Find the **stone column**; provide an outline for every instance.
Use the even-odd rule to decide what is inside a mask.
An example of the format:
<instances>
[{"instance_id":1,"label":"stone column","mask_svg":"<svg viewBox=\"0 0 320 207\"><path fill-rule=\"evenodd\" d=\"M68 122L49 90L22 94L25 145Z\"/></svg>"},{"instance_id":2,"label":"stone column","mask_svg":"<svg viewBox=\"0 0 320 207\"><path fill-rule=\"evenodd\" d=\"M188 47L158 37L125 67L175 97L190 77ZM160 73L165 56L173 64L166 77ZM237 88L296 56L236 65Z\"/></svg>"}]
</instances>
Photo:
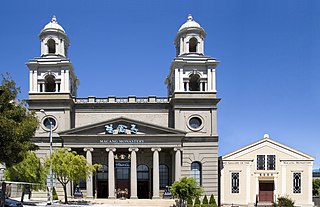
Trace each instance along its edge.
<instances>
[{"instance_id":1,"label":"stone column","mask_svg":"<svg viewBox=\"0 0 320 207\"><path fill-rule=\"evenodd\" d=\"M93 198L93 177L91 172L86 182L86 186L87 194L86 198ZM88 163L91 164L92 164L92 154L93 148L84 148L84 151L86 151L86 158Z\"/></svg>"},{"instance_id":2,"label":"stone column","mask_svg":"<svg viewBox=\"0 0 320 207\"><path fill-rule=\"evenodd\" d=\"M136 148L129 148L129 150L131 153L131 185L130 195L131 193L130 199L135 199L139 198L137 196L137 167L136 152L140 149Z\"/></svg>"},{"instance_id":3,"label":"stone column","mask_svg":"<svg viewBox=\"0 0 320 207\"><path fill-rule=\"evenodd\" d=\"M115 173L114 164L114 152L117 150L114 148L106 148L106 151L109 152L108 157L108 193L109 191L108 199L115 199Z\"/></svg>"},{"instance_id":4,"label":"stone column","mask_svg":"<svg viewBox=\"0 0 320 207\"><path fill-rule=\"evenodd\" d=\"M176 151L175 156L175 181L179 181L181 176L181 153L182 149L180 148L174 148L175 153Z\"/></svg>"},{"instance_id":5,"label":"stone column","mask_svg":"<svg viewBox=\"0 0 320 207\"><path fill-rule=\"evenodd\" d=\"M153 195L152 199L157 199L161 198L159 196L159 153L161 150L161 148L152 148L150 149L154 152L153 155Z\"/></svg>"}]
</instances>

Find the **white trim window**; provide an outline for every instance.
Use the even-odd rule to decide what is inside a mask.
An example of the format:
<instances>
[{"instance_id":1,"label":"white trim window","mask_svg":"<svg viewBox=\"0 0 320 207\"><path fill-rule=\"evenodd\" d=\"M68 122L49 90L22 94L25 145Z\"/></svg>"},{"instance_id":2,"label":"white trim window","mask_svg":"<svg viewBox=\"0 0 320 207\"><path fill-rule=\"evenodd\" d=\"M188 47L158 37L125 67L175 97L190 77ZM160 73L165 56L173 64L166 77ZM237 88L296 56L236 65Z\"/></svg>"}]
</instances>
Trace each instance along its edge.
<instances>
[{"instance_id":1,"label":"white trim window","mask_svg":"<svg viewBox=\"0 0 320 207\"><path fill-rule=\"evenodd\" d=\"M232 172L231 175L231 193L239 193L239 172Z\"/></svg>"},{"instance_id":2,"label":"white trim window","mask_svg":"<svg viewBox=\"0 0 320 207\"><path fill-rule=\"evenodd\" d=\"M257 155L257 170L275 170L276 168L276 155L261 155ZM267 156L267 160L266 157Z\"/></svg>"},{"instance_id":3,"label":"white trim window","mask_svg":"<svg viewBox=\"0 0 320 207\"><path fill-rule=\"evenodd\" d=\"M294 194L301 193L301 172L293 172L293 192Z\"/></svg>"}]
</instances>

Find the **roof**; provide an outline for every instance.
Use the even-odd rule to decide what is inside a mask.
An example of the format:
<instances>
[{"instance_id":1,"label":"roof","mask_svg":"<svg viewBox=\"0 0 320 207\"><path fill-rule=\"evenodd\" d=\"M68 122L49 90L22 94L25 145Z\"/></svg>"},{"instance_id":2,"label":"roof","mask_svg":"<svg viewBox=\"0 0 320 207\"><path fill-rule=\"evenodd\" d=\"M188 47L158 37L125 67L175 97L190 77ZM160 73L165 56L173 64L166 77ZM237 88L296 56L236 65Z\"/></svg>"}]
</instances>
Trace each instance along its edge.
<instances>
[{"instance_id":1,"label":"roof","mask_svg":"<svg viewBox=\"0 0 320 207\"><path fill-rule=\"evenodd\" d=\"M41 33L48 30L55 30L65 33L65 31L62 26L58 24L56 17L57 16L53 16L50 22L42 29Z\"/></svg>"},{"instance_id":2,"label":"roof","mask_svg":"<svg viewBox=\"0 0 320 207\"><path fill-rule=\"evenodd\" d=\"M261 139L255 142L244 147L229 153L223 156L222 155L222 160L225 160L234 159L240 155L248 152L252 149L254 148L258 148L267 144L269 144L273 145L275 149L281 149L291 153L291 154L295 154L304 159L313 161L315 158L303 152L297 150L285 145L270 139L268 134L265 134L263 139Z\"/></svg>"}]
</instances>

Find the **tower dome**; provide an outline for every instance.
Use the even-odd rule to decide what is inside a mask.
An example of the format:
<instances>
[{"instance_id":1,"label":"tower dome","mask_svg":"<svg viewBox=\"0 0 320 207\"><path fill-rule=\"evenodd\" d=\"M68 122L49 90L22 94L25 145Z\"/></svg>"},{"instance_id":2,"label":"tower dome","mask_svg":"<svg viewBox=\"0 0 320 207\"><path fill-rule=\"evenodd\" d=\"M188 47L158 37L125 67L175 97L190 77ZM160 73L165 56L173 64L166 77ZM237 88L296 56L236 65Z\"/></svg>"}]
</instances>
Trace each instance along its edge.
<instances>
[{"instance_id":1,"label":"tower dome","mask_svg":"<svg viewBox=\"0 0 320 207\"><path fill-rule=\"evenodd\" d=\"M65 31L62 26L58 24L56 17L57 16L53 16L50 22L46 25L45 26L42 30L41 32L47 31L49 30L53 30L54 32L54 30L63 32L64 34L65 32Z\"/></svg>"},{"instance_id":2,"label":"tower dome","mask_svg":"<svg viewBox=\"0 0 320 207\"><path fill-rule=\"evenodd\" d=\"M204 31L204 30L200 25L200 24L196 22L193 18L191 14L189 14L188 17L187 21L180 27L179 32L184 31L182 30L186 30L190 28L196 28L200 29Z\"/></svg>"}]
</instances>

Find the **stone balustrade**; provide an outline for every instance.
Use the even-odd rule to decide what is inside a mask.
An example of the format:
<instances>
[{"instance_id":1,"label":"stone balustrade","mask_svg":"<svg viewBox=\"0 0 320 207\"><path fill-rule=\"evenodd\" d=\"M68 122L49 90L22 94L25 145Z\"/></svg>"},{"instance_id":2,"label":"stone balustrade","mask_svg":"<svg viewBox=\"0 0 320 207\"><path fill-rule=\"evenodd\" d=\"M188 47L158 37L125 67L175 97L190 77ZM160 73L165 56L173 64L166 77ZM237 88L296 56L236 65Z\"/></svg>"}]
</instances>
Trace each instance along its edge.
<instances>
[{"instance_id":1,"label":"stone balustrade","mask_svg":"<svg viewBox=\"0 0 320 207\"><path fill-rule=\"evenodd\" d=\"M154 96L142 97L131 96L125 97L120 97L110 96L106 98L97 98L94 96L90 96L87 98L74 98L74 102L77 104L82 104L101 103L169 103L170 99L171 98L165 97L158 97Z\"/></svg>"}]
</instances>

